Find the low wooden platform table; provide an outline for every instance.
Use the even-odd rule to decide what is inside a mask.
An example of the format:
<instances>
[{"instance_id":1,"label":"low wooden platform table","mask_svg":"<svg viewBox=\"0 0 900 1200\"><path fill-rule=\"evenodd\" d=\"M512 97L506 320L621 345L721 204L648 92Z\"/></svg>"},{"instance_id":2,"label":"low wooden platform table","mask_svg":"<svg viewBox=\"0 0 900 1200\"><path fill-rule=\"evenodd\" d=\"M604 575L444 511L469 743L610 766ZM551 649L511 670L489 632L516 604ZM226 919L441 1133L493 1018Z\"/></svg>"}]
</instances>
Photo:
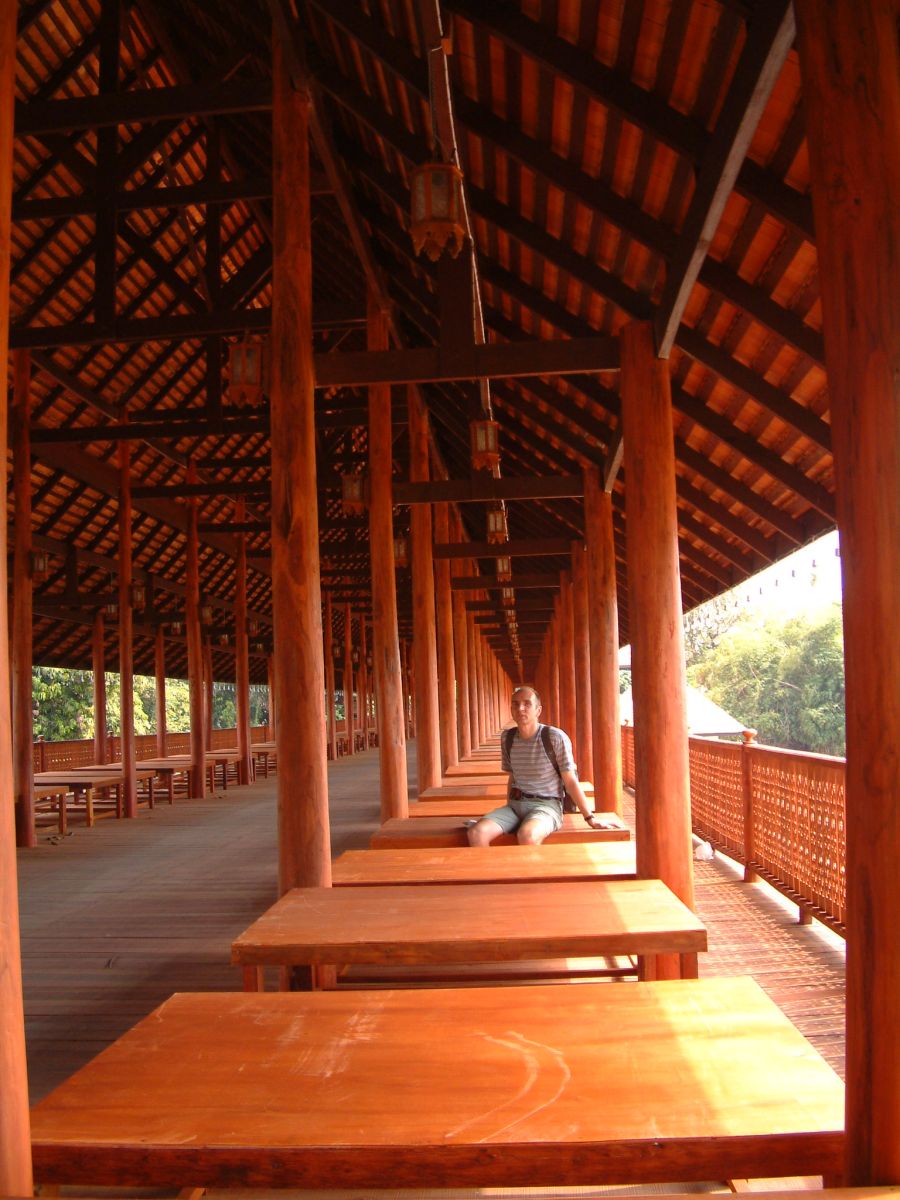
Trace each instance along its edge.
<instances>
[{"instance_id":1,"label":"low wooden platform table","mask_svg":"<svg viewBox=\"0 0 900 1200\"><path fill-rule=\"evenodd\" d=\"M94 789L114 788L118 791L125 780L125 775L121 768L114 765L109 767L77 767L34 773L34 787L44 789L49 788L53 789L64 788L72 793L76 804L83 799L87 826L92 827L95 819L94 802Z\"/></svg>"},{"instance_id":2,"label":"low wooden platform table","mask_svg":"<svg viewBox=\"0 0 900 1200\"><path fill-rule=\"evenodd\" d=\"M263 983L261 968L268 966L424 965L483 964L628 955L645 957L665 952L681 954L683 976L697 976L697 953L706 949L706 929L700 921L660 880L543 883L539 889L530 884L473 884L463 889L450 885L426 887L384 886L376 894L357 888L303 888L291 890L232 943L232 963L243 968L245 990L257 990Z\"/></svg>"},{"instance_id":3,"label":"low wooden platform table","mask_svg":"<svg viewBox=\"0 0 900 1200\"><path fill-rule=\"evenodd\" d=\"M180 994L173 997L38 1104L31 1114L35 1180L42 1184L177 1187L382 1187L388 1179L393 1188L594 1185L810 1175L838 1178L843 1166L843 1083L755 983L745 977L622 985L587 984L561 989L553 985L422 990Z\"/></svg>"},{"instance_id":4,"label":"low wooden platform table","mask_svg":"<svg viewBox=\"0 0 900 1200\"><path fill-rule=\"evenodd\" d=\"M463 818L456 816L436 817L392 818L385 822L370 838L370 846L374 849L390 849L467 846L467 828ZM629 841L630 830L624 824L614 829L595 829L587 824L580 814L566 814L563 819L563 827L545 839L544 846L572 843L589 843L608 841ZM502 834L492 843L493 847L517 844L514 834Z\"/></svg>"},{"instance_id":5,"label":"low wooden platform table","mask_svg":"<svg viewBox=\"0 0 900 1200\"><path fill-rule=\"evenodd\" d=\"M182 773L189 779L189 775L192 765L192 758L188 755L173 755L164 757L143 759L139 761L139 766L153 769L164 781L166 787L169 803L174 803L174 776ZM188 792L190 786L188 781Z\"/></svg>"},{"instance_id":6,"label":"low wooden platform table","mask_svg":"<svg viewBox=\"0 0 900 1200\"><path fill-rule=\"evenodd\" d=\"M124 783L125 775L121 762L83 767L76 767L72 770L89 776L92 780L96 780L103 776L116 781L115 815L121 819L122 813L121 792L120 785ZM157 772L148 762L141 760L136 764L135 771L136 780L147 784L146 800L150 809L154 808L154 783ZM99 788L99 782L92 785ZM94 808L96 814L97 804Z\"/></svg>"},{"instance_id":7,"label":"low wooden platform table","mask_svg":"<svg viewBox=\"0 0 900 1200\"><path fill-rule=\"evenodd\" d=\"M636 876L634 843L629 842L596 842L592 843L548 844L536 847L513 845L505 846L410 849L349 850L333 862L332 879L334 886L369 886L378 884L497 883L536 883L571 880L628 879Z\"/></svg>"}]
</instances>

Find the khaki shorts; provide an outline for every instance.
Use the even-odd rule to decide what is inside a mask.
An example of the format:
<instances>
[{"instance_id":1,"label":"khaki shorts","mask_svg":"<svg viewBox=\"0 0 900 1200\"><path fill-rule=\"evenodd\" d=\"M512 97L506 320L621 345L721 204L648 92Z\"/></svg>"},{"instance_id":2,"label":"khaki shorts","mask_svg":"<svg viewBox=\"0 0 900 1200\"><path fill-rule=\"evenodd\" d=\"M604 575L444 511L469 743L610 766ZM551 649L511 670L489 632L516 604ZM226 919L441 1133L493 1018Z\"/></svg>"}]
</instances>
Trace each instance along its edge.
<instances>
[{"instance_id":1,"label":"khaki shorts","mask_svg":"<svg viewBox=\"0 0 900 1200\"><path fill-rule=\"evenodd\" d=\"M563 823L561 801L543 799L525 799L513 801L484 815L481 819L494 821L506 833L514 833L524 821L533 817L542 816L550 820L551 832L555 832L561 828Z\"/></svg>"}]
</instances>

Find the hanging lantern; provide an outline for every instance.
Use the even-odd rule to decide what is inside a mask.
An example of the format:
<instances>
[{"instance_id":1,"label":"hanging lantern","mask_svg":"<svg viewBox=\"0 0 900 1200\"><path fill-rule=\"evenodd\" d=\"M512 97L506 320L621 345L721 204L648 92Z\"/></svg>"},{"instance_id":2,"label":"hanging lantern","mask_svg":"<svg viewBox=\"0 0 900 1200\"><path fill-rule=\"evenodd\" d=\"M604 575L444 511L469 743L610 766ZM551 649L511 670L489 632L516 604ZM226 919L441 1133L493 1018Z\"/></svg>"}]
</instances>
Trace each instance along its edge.
<instances>
[{"instance_id":1,"label":"hanging lantern","mask_svg":"<svg viewBox=\"0 0 900 1200\"><path fill-rule=\"evenodd\" d=\"M248 335L239 342L229 344L229 357L227 395L229 401L235 404L259 405L265 388L266 348L266 338Z\"/></svg>"},{"instance_id":2,"label":"hanging lantern","mask_svg":"<svg viewBox=\"0 0 900 1200\"><path fill-rule=\"evenodd\" d=\"M40 582L47 578L49 571L49 557L46 551L38 549L31 552L31 573L33 582Z\"/></svg>"},{"instance_id":3,"label":"hanging lantern","mask_svg":"<svg viewBox=\"0 0 900 1200\"><path fill-rule=\"evenodd\" d=\"M366 509L365 476L358 474L347 474L341 476L342 494L342 507L344 515L363 515Z\"/></svg>"},{"instance_id":4,"label":"hanging lantern","mask_svg":"<svg viewBox=\"0 0 900 1200\"><path fill-rule=\"evenodd\" d=\"M424 250L431 261L437 261L446 249L454 259L462 248L466 235L464 222L463 179L462 173L454 164L433 162L424 164L411 172L411 234L416 255Z\"/></svg>"},{"instance_id":5,"label":"hanging lantern","mask_svg":"<svg viewBox=\"0 0 900 1200\"><path fill-rule=\"evenodd\" d=\"M181 636L183 629L183 623L179 620L170 622L169 628L171 635L176 637Z\"/></svg>"},{"instance_id":6,"label":"hanging lantern","mask_svg":"<svg viewBox=\"0 0 900 1200\"><path fill-rule=\"evenodd\" d=\"M370 651L366 656L366 665L367 671L371 672L373 671L374 661L373 656Z\"/></svg>"},{"instance_id":7,"label":"hanging lantern","mask_svg":"<svg viewBox=\"0 0 900 1200\"><path fill-rule=\"evenodd\" d=\"M511 577L511 559L507 556L503 556L496 559L496 572L497 578L503 581L508 581Z\"/></svg>"},{"instance_id":8,"label":"hanging lantern","mask_svg":"<svg viewBox=\"0 0 900 1200\"><path fill-rule=\"evenodd\" d=\"M222 646L229 646L229 638L228 634L221 634L219 637L219 644Z\"/></svg>"},{"instance_id":9,"label":"hanging lantern","mask_svg":"<svg viewBox=\"0 0 900 1200\"><path fill-rule=\"evenodd\" d=\"M476 469L490 470L499 465L500 458L499 445L499 423L489 419L480 419L470 422L470 438L472 466Z\"/></svg>"},{"instance_id":10,"label":"hanging lantern","mask_svg":"<svg viewBox=\"0 0 900 1200\"><path fill-rule=\"evenodd\" d=\"M206 603L200 606L199 614L201 623L207 625L211 623L213 616L212 607Z\"/></svg>"},{"instance_id":11,"label":"hanging lantern","mask_svg":"<svg viewBox=\"0 0 900 1200\"><path fill-rule=\"evenodd\" d=\"M502 604L507 605L511 605L514 603L515 595L513 587L505 587L501 589Z\"/></svg>"},{"instance_id":12,"label":"hanging lantern","mask_svg":"<svg viewBox=\"0 0 900 1200\"><path fill-rule=\"evenodd\" d=\"M351 652L351 663L354 668L359 666L360 658L360 652L358 648L354 647Z\"/></svg>"},{"instance_id":13,"label":"hanging lantern","mask_svg":"<svg viewBox=\"0 0 900 1200\"><path fill-rule=\"evenodd\" d=\"M508 539L508 528L506 508L498 507L487 510L487 542L494 544L505 543Z\"/></svg>"},{"instance_id":14,"label":"hanging lantern","mask_svg":"<svg viewBox=\"0 0 900 1200\"><path fill-rule=\"evenodd\" d=\"M259 621L255 618L248 618L247 627L247 632L250 637L255 637L259 632Z\"/></svg>"},{"instance_id":15,"label":"hanging lantern","mask_svg":"<svg viewBox=\"0 0 900 1200\"><path fill-rule=\"evenodd\" d=\"M116 620L118 617L118 604L115 602L109 602L103 607L104 615L111 620Z\"/></svg>"},{"instance_id":16,"label":"hanging lantern","mask_svg":"<svg viewBox=\"0 0 900 1200\"><path fill-rule=\"evenodd\" d=\"M394 551L395 567L400 568L406 568L409 564L409 556L408 541L405 535L399 535L394 538Z\"/></svg>"},{"instance_id":17,"label":"hanging lantern","mask_svg":"<svg viewBox=\"0 0 900 1200\"><path fill-rule=\"evenodd\" d=\"M146 589L144 585L140 583L136 583L131 585L131 599L132 607L137 610L143 610L146 603Z\"/></svg>"},{"instance_id":18,"label":"hanging lantern","mask_svg":"<svg viewBox=\"0 0 900 1200\"><path fill-rule=\"evenodd\" d=\"M331 642L331 652L333 660L340 662L342 655L342 647L340 642L336 639Z\"/></svg>"}]
</instances>

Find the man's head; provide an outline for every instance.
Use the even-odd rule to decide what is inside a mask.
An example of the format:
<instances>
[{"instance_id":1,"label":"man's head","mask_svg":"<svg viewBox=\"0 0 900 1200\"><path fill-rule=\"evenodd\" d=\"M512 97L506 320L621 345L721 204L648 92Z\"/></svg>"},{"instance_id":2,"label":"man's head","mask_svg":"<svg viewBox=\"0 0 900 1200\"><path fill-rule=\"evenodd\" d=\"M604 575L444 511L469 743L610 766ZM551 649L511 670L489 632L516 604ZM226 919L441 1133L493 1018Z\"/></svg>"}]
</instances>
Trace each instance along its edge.
<instances>
[{"instance_id":1,"label":"man's head","mask_svg":"<svg viewBox=\"0 0 900 1200\"><path fill-rule=\"evenodd\" d=\"M511 698L511 714L520 733L532 734L537 726L542 708L539 695L532 686L520 686L515 689Z\"/></svg>"}]
</instances>

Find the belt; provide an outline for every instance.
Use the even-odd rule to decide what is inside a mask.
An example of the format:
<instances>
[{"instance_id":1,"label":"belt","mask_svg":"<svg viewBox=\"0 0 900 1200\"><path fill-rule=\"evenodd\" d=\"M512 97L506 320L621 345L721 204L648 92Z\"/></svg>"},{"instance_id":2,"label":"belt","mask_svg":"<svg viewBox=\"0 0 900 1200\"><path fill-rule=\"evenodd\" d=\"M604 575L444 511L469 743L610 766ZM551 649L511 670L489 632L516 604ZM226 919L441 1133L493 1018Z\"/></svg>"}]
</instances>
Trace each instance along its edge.
<instances>
[{"instance_id":1,"label":"belt","mask_svg":"<svg viewBox=\"0 0 900 1200\"><path fill-rule=\"evenodd\" d=\"M519 798L522 799L548 800L556 802L561 802L561 798L557 796L550 796L535 794L521 792Z\"/></svg>"}]
</instances>

